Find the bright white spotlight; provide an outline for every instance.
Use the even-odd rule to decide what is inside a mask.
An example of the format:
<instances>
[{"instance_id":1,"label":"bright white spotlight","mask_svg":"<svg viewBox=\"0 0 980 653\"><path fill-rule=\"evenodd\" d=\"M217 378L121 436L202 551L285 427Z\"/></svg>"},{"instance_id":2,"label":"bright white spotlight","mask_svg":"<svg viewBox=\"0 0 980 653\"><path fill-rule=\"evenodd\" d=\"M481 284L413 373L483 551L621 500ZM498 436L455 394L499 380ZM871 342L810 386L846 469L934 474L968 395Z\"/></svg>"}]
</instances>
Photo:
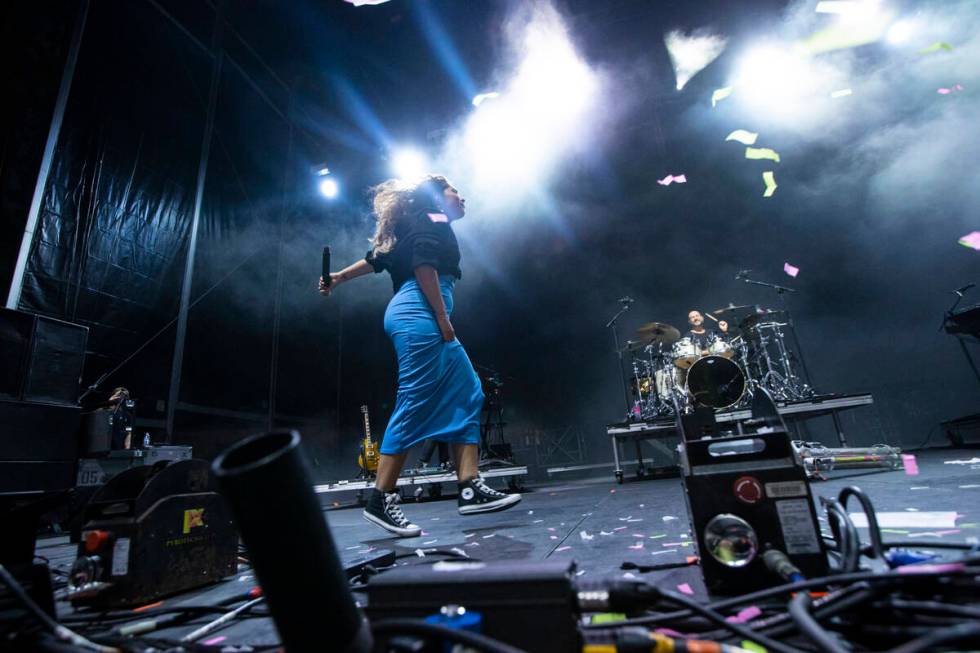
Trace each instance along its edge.
<instances>
[{"instance_id":1,"label":"bright white spotlight","mask_svg":"<svg viewBox=\"0 0 980 653\"><path fill-rule=\"evenodd\" d=\"M318 187L321 194L328 199L334 199L339 193L339 186L336 180L329 176L325 176L320 182Z\"/></svg>"},{"instance_id":2,"label":"bright white spotlight","mask_svg":"<svg viewBox=\"0 0 980 653\"><path fill-rule=\"evenodd\" d=\"M811 94L817 84L815 73L810 61L794 53L790 48L771 45L759 47L747 53L738 64L735 83L738 88L738 96L758 110L773 115L787 115L803 109L801 105L807 96Z\"/></svg>"},{"instance_id":3,"label":"bright white spotlight","mask_svg":"<svg viewBox=\"0 0 980 653\"><path fill-rule=\"evenodd\" d=\"M915 25L913 21L905 19L897 21L890 26L885 37L888 43L895 45L903 44L909 41L915 31Z\"/></svg>"},{"instance_id":4,"label":"bright white spotlight","mask_svg":"<svg viewBox=\"0 0 980 653\"><path fill-rule=\"evenodd\" d=\"M417 150L409 148L404 148L394 152L391 157L391 172L399 179L411 181L419 179L425 175L428 167L427 160L423 153Z\"/></svg>"}]
</instances>

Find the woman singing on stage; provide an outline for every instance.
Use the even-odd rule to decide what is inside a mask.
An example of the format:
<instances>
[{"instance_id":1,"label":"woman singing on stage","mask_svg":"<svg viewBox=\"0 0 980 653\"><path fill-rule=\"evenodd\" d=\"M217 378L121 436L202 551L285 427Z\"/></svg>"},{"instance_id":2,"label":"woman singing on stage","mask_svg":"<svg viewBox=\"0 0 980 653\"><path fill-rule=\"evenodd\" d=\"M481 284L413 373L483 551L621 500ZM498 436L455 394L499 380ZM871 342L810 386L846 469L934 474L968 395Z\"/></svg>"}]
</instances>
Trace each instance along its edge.
<instances>
[{"instance_id":1,"label":"woman singing on stage","mask_svg":"<svg viewBox=\"0 0 980 653\"><path fill-rule=\"evenodd\" d=\"M373 202L377 223L372 248L364 259L330 276L329 287L320 279L320 292L328 296L338 285L369 273L389 271L395 294L387 306L383 324L396 349L399 372L396 404L382 441L381 453L374 490L362 517L390 532L403 537L419 536L422 530L406 518L397 503L396 483L410 447L429 438L452 445L459 485L458 510L465 515L506 509L522 500L519 494L503 494L487 486L477 472L481 412L484 398L477 375L451 324L454 284L461 278L459 247L451 224L465 215L465 201L443 176L428 176L414 187L404 188L392 179L376 187Z\"/></svg>"}]
</instances>

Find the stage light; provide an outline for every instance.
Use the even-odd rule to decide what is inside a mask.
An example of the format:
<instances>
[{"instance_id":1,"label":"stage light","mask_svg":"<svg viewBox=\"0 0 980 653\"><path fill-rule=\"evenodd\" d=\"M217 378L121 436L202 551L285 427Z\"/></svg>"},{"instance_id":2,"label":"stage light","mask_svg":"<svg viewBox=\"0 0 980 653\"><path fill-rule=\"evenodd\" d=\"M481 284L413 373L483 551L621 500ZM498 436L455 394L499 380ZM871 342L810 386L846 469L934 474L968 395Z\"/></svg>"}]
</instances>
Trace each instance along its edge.
<instances>
[{"instance_id":1,"label":"stage light","mask_svg":"<svg viewBox=\"0 0 980 653\"><path fill-rule=\"evenodd\" d=\"M332 199L337 197L339 193L339 185L333 177L329 176L325 176L320 182L318 186L320 192L325 198Z\"/></svg>"},{"instance_id":2,"label":"stage light","mask_svg":"<svg viewBox=\"0 0 980 653\"><path fill-rule=\"evenodd\" d=\"M891 25L886 33L885 40L892 45L899 45L908 42L915 31L915 25L913 21L905 19L897 21Z\"/></svg>"},{"instance_id":3,"label":"stage light","mask_svg":"<svg viewBox=\"0 0 980 653\"><path fill-rule=\"evenodd\" d=\"M723 565L735 568L746 566L755 558L759 550L758 536L750 524L743 519L735 515L726 513L714 516L706 525L703 539L706 549L714 559Z\"/></svg>"},{"instance_id":4,"label":"stage light","mask_svg":"<svg viewBox=\"0 0 980 653\"><path fill-rule=\"evenodd\" d=\"M426 174L428 166L427 159L423 153L413 148L404 148L394 151L390 158L392 174L399 179L409 181L413 181L421 178Z\"/></svg>"},{"instance_id":5,"label":"stage light","mask_svg":"<svg viewBox=\"0 0 980 653\"><path fill-rule=\"evenodd\" d=\"M798 55L789 48L772 45L765 45L750 51L740 61L736 70L736 84L738 97L758 109L770 114L784 115L792 112L798 108L801 100L812 88L816 80L809 61Z\"/></svg>"}]
</instances>

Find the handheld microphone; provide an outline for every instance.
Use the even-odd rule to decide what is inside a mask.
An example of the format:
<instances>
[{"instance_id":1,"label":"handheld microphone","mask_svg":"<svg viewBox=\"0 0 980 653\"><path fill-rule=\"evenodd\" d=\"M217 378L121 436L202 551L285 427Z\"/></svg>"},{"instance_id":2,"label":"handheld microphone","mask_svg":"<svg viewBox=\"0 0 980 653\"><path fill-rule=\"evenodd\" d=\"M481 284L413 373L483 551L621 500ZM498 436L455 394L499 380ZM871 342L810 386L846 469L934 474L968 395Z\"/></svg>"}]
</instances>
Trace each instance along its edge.
<instances>
[{"instance_id":1,"label":"handheld microphone","mask_svg":"<svg viewBox=\"0 0 980 653\"><path fill-rule=\"evenodd\" d=\"M966 291L976 286L976 283L971 282L951 292L961 296Z\"/></svg>"},{"instance_id":2,"label":"handheld microphone","mask_svg":"<svg viewBox=\"0 0 980 653\"><path fill-rule=\"evenodd\" d=\"M323 249L322 258L322 276L325 287L329 288L331 284L330 270L331 254L330 247L326 245Z\"/></svg>"}]
</instances>

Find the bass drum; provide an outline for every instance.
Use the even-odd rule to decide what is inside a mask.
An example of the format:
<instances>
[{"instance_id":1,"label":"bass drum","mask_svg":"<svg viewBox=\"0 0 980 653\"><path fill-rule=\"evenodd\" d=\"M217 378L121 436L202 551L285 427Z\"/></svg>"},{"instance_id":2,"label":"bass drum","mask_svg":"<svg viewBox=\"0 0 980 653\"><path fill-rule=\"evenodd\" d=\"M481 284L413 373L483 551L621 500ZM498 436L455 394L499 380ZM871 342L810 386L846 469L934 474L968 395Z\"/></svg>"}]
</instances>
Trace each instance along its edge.
<instances>
[{"instance_id":1,"label":"bass drum","mask_svg":"<svg viewBox=\"0 0 980 653\"><path fill-rule=\"evenodd\" d=\"M745 393L746 385L746 376L738 364L721 356L706 356L696 361L689 369L687 375L687 389L695 403L717 409L727 408L737 403Z\"/></svg>"}]
</instances>

